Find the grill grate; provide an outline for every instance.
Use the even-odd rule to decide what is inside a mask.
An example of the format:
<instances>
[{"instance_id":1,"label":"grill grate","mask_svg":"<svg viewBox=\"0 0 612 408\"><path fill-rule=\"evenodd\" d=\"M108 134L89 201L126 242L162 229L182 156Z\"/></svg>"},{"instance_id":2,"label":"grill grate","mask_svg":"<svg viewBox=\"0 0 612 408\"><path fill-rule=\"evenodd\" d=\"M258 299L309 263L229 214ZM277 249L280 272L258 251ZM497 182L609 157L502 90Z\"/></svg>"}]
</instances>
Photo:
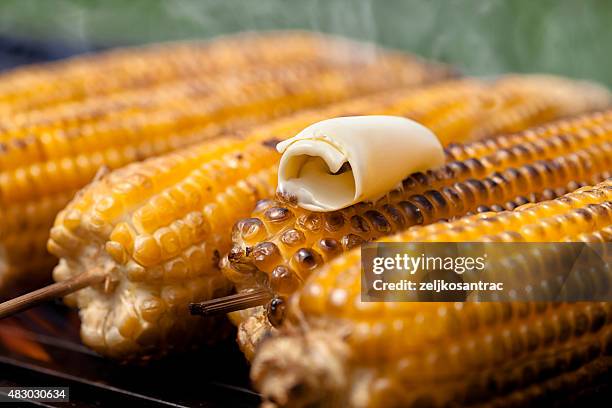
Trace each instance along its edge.
<instances>
[{"instance_id":1,"label":"grill grate","mask_svg":"<svg viewBox=\"0 0 612 408\"><path fill-rule=\"evenodd\" d=\"M234 343L230 342L187 355L181 355L150 362L143 366L119 364L102 358L78 343L78 319L76 313L58 305L47 305L4 320L0 321L0 386L70 386L71 401L79 406L105 406L120 402L156 406L195 407L215 407L220 406L249 407L258 406L259 397L248 388L248 367Z\"/></svg>"}]
</instances>

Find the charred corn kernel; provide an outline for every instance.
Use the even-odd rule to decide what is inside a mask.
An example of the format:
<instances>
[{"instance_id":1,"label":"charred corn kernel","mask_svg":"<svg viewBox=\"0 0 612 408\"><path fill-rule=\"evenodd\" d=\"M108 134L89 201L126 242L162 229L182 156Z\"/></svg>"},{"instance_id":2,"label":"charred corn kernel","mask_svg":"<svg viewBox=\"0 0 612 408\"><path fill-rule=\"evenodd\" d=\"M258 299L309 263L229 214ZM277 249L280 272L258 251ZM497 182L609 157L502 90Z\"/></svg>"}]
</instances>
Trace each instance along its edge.
<instances>
[{"instance_id":1,"label":"charred corn kernel","mask_svg":"<svg viewBox=\"0 0 612 408\"><path fill-rule=\"evenodd\" d=\"M379 50L373 55L371 47L339 39L304 33L273 34L231 37L204 44L181 44L113 52L73 59L66 62L20 69L0 76L0 118L5 118L0 129L0 204L3 228L0 232L0 247L4 247L0 261L1 281L15 280L21 264L25 264L26 258L19 257L6 246L3 237L8 234L26 236L33 233L33 229L50 228L57 212L64 207L77 190L89 182L102 165L115 169L128 163L216 137L231 130L238 129L295 111L387 89L423 84L453 75L448 68L389 51ZM150 207L143 206L135 216L133 229L154 231L171 220L167 215L205 199L206 191L198 189L197 175L183 185L156 198ZM111 187L117 194L97 201L88 227L115 219L151 188L147 174L137 173ZM215 173L215 169L203 169L205 178ZM38 273L40 278L48 277L49 270L42 270Z\"/></svg>"},{"instance_id":2,"label":"charred corn kernel","mask_svg":"<svg viewBox=\"0 0 612 408\"><path fill-rule=\"evenodd\" d=\"M82 190L69 206L58 215L55 228L61 227L67 213L78 210L81 215L80 225L73 233L82 241L78 249L72 251L62 247L61 240L50 239L48 249L62 258L54 273L55 279L62 280L100 264L117 284L110 293L94 287L77 293L74 299L87 318L82 325L94 325L82 329L84 341L98 352L118 358L134 357L175 346L171 340L177 335L182 343L208 334L187 313L187 302L205 300L228 291L230 286L217 267L219 260L231 248L230 235L226 233L237 220L248 215L258 200L273 195L276 187L276 168L279 157L274 147L278 141L292 136L311 123L330 117L359 113L382 113L415 116L433 114L427 110L419 111L423 97L429 100L433 111L441 109L435 101L455 102L455 110L495 92L496 86L470 80L458 80L417 90L406 88L293 115L254 129L215 140L114 171ZM151 348L141 348L142 339L122 338L116 331L115 308L129 307L138 300L139 293L157 293L162 286L167 288L167 300L172 302L157 322L144 324L142 332ZM313 268L320 263L319 255L307 251L297 252L295 261L307 268ZM100 201L109 202L109 197L123 208L121 213L100 214L96 209ZM261 204L259 208L279 223L291 214ZM128 262L123 264L123 254L116 253L116 245L109 246L113 254L106 252L106 244L115 235L128 254ZM557 99L548 102L560 110L571 112L574 101ZM319 219L302 219L305 228L317 229L323 225ZM257 256L266 262L274 248L261 246ZM346 247L357 245L362 239L358 234L347 236ZM351 221L358 228L369 227L368 221L357 218ZM334 241L322 242L323 247L333 251ZM183 226L176 235L171 232L175 223ZM184 288L180 295L174 296L175 288ZM566 81L566 87L574 87L573 81ZM541 89L541 95L546 95L548 89ZM112 334L112 343L104 342ZM495 109L504 110L503 103ZM171 243L163 242L169 235Z\"/></svg>"},{"instance_id":3,"label":"charred corn kernel","mask_svg":"<svg viewBox=\"0 0 612 408\"><path fill-rule=\"evenodd\" d=\"M274 148L276 138L289 136L320 116L338 115L355 109L379 106L383 96L346 103L319 111L308 112L255 129L245 135L233 135L123 168L102 176L80 192L58 216L47 248L62 258L54 273L55 279L62 280L96 267L104 270L115 284L106 287L91 287L74 294L71 298L82 310L83 322L82 333L84 342L100 353L118 358L129 358L162 352L176 345L173 341L177 331L181 330L181 342L209 335L198 319L188 315L187 303L223 295L231 288L217 268L220 255L228 251L230 236L226 232L237 219L247 215L258 199L272 195L276 187L275 165L279 156ZM157 298L154 306L147 307L141 330L116 331L126 313L122 309L146 303L153 297ZM103 211L111 203L121 203L122 213ZM393 97L399 99L413 92L404 90ZM138 335L134 338L122 336L127 333Z\"/></svg>"},{"instance_id":4,"label":"charred corn kernel","mask_svg":"<svg viewBox=\"0 0 612 408\"><path fill-rule=\"evenodd\" d=\"M554 197L564 193L566 188L599 181L606 177L612 163L612 114L608 111L562 121L524 132L464 145L455 144L447 149L447 165L427 172L414 174L404 180L402 189L389 193L387 197L375 203L361 203L340 211L325 213L315 213L278 201L268 200L259 204L252 216L235 223L232 234L233 245L222 271L241 290L249 290L264 285L281 297L287 297L318 267L342 253L369 241L418 225L423 225L476 212L504 210L504 206L514 209L522 204ZM240 346L247 355L253 355L252 343L244 329L241 338L246 340ZM455 240L447 230L438 240ZM277 313L274 319L277 323L283 318ZM469 224L469 231L474 231L473 225ZM259 324L263 319L253 317ZM468 158L466 152L475 155Z\"/></svg>"},{"instance_id":5,"label":"charred corn kernel","mask_svg":"<svg viewBox=\"0 0 612 408\"><path fill-rule=\"evenodd\" d=\"M373 240L412 226L459 216L474 211L481 211L491 206L501 211L503 204L520 196L530 195L537 201L539 192L562 188L575 179L591 182L612 166L612 132L573 136L572 134L550 135L533 142L524 141L519 145L497 150L483 157L474 157L461 161L454 161L439 169L413 175L405 180L402 190L394 191L377 203L362 203L337 212L323 213L312 212L280 202L269 202L254 213L252 217L238 222L233 231L234 246L229 256L230 266L235 266L234 271L266 272L270 286L275 286L274 271L277 266L297 274L296 279L300 281L306 278L309 272L327 260L354 246L353 235L360 242ZM241 279L257 278L257 274L237 274L228 270L228 275ZM568 143L557 144L560 139ZM488 148L495 148L493 142Z\"/></svg>"},{"instance_id":6,"label":"charred corn kernel","mask_svg":"<svg viewBox=\"0 0 612 408\"><path fill-rule=\"evenodd\" d=\"M609 356L612 351L612 307L607 302L595 303L434 303L400 302L362 303L360 296L361 269L359 251L355 249L336 258L312 274L290 299L283 326L272 339L262 342L253 362L252 379L265 398L278 405L323 405L330 403L359 407L398 406L428 406L495 404L504 405L516 399L525 402L536 397L531 390L542 388L553 393L552 385L562 380L565 393L568 387L582 387L603 373L594 368L602 365L609 368ZM609 228L612 221L612 179L594 186L583 188L551 201L533 204L513 211L469 217L452 222L414 228L383 240L388 242L449 240L444 231L475 225L470 231L455 240L490 241L490 233L499 230L518 241L526 238L523 234L526 228L546 225L553 218L581 217L590 220L580 231L552 233L544 238L553 241L561 239L574 240ZM567 383L566 378L582 371L589 373L579 384ZM511 217L512 222L500 223L503 217Z\"/></svg>"},{"instance_id":7,"label":"charred corn kernel","mask_svg":"<svg viewBox=\"0 0 612 408\"><path fill-rule=\"evenodd\" d=\"M401 235L405 240L416 241L467 241L472 240L470 232L476 231L488 240L526 240L521 233L531 233L535 230L539 230L541 235L530 235L531 240L544 241L556 241L569 236L595 231L600 224L608 222L607 213L612 195L612 179L608 178L594 188L584 187L557 199L535 204L527 204L520 207L511 212L493 213L484 213L459 219L449 223L440 223L408 230ZM560 229L550 228L539 229L544 225L551 226L558 223L565 227ZM514 230L517 225L520 229Z\"/></svg>"}]
</instances>

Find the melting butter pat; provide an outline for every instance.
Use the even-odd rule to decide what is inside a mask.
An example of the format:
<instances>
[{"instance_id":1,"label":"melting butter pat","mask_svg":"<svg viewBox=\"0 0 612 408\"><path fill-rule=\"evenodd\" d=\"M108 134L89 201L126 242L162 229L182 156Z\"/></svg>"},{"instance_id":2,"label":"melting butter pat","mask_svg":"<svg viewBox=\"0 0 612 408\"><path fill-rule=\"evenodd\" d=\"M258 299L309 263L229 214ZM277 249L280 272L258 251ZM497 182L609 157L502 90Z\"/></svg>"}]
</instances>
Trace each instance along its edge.
<instances>
[{"instance_id":1,"label":"melting butter pat","mask_svg":"<svg viewBox=\"0 0 612 408\"><path fill-rule=\"evenodd\" d=\"M311 125L292 138L277 144L277 150L282 154L278 174L278 193L296 200L299 207L314 211L332 211L347 207L358 202L376 200L401 184L402 180L412 173L444 165L444 151L439 141L432 131L417 122L402 117L388 116L355 116L329 119Z\"/></svg>"}]
</instances>

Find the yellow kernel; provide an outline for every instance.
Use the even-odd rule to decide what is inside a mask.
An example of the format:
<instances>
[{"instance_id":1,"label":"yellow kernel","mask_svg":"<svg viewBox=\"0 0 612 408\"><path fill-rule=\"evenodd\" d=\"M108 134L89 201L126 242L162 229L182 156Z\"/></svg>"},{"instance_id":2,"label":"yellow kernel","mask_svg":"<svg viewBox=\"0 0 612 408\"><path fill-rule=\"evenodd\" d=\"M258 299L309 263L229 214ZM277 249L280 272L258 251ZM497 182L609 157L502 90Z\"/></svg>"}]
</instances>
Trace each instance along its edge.
<instances>
[{"instance_id":1,"label":"yellow kernel","mask_svg":"<svg viewBox=\"0 0 612 408\"><path fill-rule=\"evenodd\" d=\"M80 224L82 215L80 211L75 209L70 209L64 213L63 220L63 222L64 226L70 230L75 230Z\"/></svg>"},{"instance_id":2,"label":"yellow kernel","mask_svg":"<svg viewBox=\"0 0 612 408\"><path fill-rule=\"evenodd\" d=\"M51 229L50 234L50 238L56 243L61 246L69 250L75 250L80 246L80 241L78 237L70 233L65 227L61 226L56 226Z\"/></svg>"},{"instance_id":3,"label":"yellow kernel","mask_svg":"<svg viewBox=\"0 0 612 408\"><path fill-rule=\"evenodd\" d=\"M93 209L98 213L98 215L106 221L109 222L120 215L122 210L122 206L113 198L110 196L105 196L98 201Z\"/></svg>"},{"instance_id":4,"label":"yellow kernel","mask_svg":"<svg viewBox=\"0 0 612 408\"><path fill-rule=\"evenodd\" d=\"M126 264L128 260L128 256L126 251L120 243L113 241L108 241L105 245L105 249L108 254L117 262L121 264Z\"/></svg>"},{"instance_id":5,"label":"yellow kernel","mask_svg":"<svg viewBox=\"0 0 612 408\"><path fill-rule=\"evenodd\" d=\"M113 230L110 236L110 240L120 243L128 252L132 252L133 248L134 240L134 234L133 232L127 223L123 222L118 224Z\"/></svg>"},{"instance_id":6,"label":"yellow kernel","mask_svg":"<svg viewBox=\"0 0 612 408\"><path fill-rule=\"evenodd\" d=\"M205 249L205 244L200 244L204 247L196 246L192 247L188 249L185 253L185 255L190 265L189 264L190 275L193 277L214 272L213 268L209 266L211 266L207 256L207 252Z\"/></svg>"},{"instance_id":7,"label":"yellow kernel","mask_svg":"<svg viewBox=\"0 0 612 408\"><path fill-rule=\"evenodd\" d=\"M149 236L138 236L134 243L134 252L133 256L135 260L139 263L144 266L152 266L158 263L161 259L161 250L157 242L153 237Z\"/></svg>"},{"instance_id":8,"label":"yellow kernel","mask_svg":"<svg viewBox=\"0 0 612 408\"><path fill-rule=\"evenodd\" d=\"M140 323L137 317L132 315L128 315L118 324L118 328L119 332L122 336L127 338L131 338L135 337L135 334L140 327Z\"/></svg>"},{"instance_id":9,"label":"yellow kernel","mask_svg":"<svg viewBox=\"0 0 612 408\"><path fill-rule=\"evenodd\" d=\"M127 276L130 281L139 282L144 281L147 276L147 270L142 266L134 262L130 262L126 268L126 272Z\"/></svg>"},{"instance_id":10,"label":"yellow kernel","mask_svg":"<svg viewBox=\"0 0 612 408\"><path fill-rule=\"evenodd\" d=\"M164 281L181 281L186 279L189 271L185 263L182 259L178 258L167 262L164 265Z\"/></svg>"},{"instance_id":11,"label":"yellow kernel","mask_svg":"<svg viewBox=\"0 0 612 408\"><path fill-rule=\"evenodd\" d=\"M162 257L165 259L170 258L180 253L181 248L179 238L175 232L169 228L165 227L155 232L155 239L159 242L162 252Z\"/></svg>"},{"instance_id":12,"label":"yellow kernel","mask_svg":"<svg viewBox=\"0 0 612 408\"><path fill-rule=\"evenodd\" d=\"M139 303L138 308L141 316L148 322L155 322L164 311L165 309L164 302L160 299L155 297L151 297L145 299Z\"/></svg>"},{"instance_id":13,"label":"yellow kernel","mask_svg":"<svg viewBox=\"0 0 612 408\"><path fill-rule=\"evenodd\" d=\"M150 233L154 231L157 227L159 222L158 214L157 210L153 207L151 205L147 204L135 211L132 217L133 224L135 225L140 232L146 233Z\"/></svg>"}]
</instances>

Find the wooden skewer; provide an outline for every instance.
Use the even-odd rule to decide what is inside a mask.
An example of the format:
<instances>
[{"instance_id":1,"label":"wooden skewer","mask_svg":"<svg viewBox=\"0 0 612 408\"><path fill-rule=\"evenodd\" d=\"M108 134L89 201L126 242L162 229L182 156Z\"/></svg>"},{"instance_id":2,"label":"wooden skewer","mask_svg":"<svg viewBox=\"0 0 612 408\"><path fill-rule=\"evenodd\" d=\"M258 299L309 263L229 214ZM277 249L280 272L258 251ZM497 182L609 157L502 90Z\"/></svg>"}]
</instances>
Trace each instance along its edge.
<instances>
[{"instance_id":1,"label":"wooden skewer","mask_svg":"<svg viewBox=\"0 0 612 408\"><path fill-rule=\"evenodd\" d=\"M222 314L263 305L273 298L273 296L271 292L265 289L259 289L259 290L231 295L199 303L192 303L188 306L192 315L199 315L208 316Z\"/></svg>"},{"instance_id":2,"label":"wooden skewer","mask_svg":"<svg viewBox=\"0 0 612 408\"><path fill-rule=\"evenodd\" d=\"M96 270L86 273L79 274L64 281L53 284L23 295L0 304L0 319L7 317L35 306L43 302L67 295L85 287L100 283L106 279L106 275Z\"/></svg>"}]
</instances>

